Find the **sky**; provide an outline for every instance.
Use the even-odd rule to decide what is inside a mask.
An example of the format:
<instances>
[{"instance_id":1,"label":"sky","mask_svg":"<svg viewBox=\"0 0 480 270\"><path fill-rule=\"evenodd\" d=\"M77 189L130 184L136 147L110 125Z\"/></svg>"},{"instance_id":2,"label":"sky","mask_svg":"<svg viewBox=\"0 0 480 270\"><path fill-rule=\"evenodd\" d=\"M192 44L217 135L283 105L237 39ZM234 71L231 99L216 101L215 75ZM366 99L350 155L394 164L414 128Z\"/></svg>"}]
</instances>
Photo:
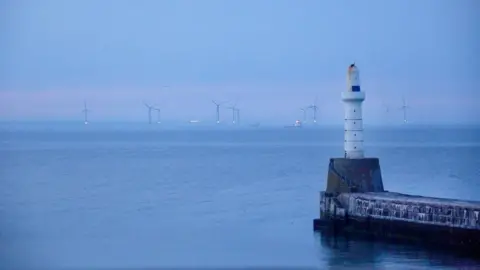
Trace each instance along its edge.
<instances>
[{"instance_id":1,"label":"sky","mask_svg":"<svg viewBox=\"0 0 480 270\"><path fill-rule=\"evenodd\" d=\"M408 106L408 118L411 123L480 123L478 56L480 25L480 0L370 0L366 1L344 0L130 0L0 0L0 120L81 120L84 99L91 111L91 121L147 121L147 111L142 102L161 107L163 120L180 121L192 120L215 121L215 107L211 100L236 102L244 122L291 122L302 117L301 108L312 104L317 96L320 123L343 123L341 92L346 90L346 68L354 61L360 70L360 80L367 97L363 105L365 123L394 123L402 121L403 115L400 109L403 96ZM221 120L230 121L231 112L222 107Z\"/></svg>"}]
</instances>

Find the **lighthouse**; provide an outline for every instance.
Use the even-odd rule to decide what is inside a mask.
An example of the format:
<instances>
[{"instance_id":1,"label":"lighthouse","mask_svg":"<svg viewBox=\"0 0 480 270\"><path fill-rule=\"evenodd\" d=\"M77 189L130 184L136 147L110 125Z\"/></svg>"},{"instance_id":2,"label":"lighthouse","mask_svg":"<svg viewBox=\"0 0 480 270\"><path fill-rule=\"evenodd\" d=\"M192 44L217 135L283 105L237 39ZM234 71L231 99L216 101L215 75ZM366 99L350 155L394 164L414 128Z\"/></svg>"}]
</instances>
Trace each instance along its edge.
<instances>
[{"instance_id":1,"label":"lighthouse","mask_svg":"<svg viewBox=\"0 0 480 270\"><path fill-rule=\"evenodd\" d=\"M365 99L365 92L361 91L359 75L359 71L356 65L352 64L348 67L347 76L347 87L346 91L342 92L342 100L344 104L344 112L345 116L344 123L344 157L351 159L359 159L364 158L363 139L363 128L362 107L362 103Z\"/></svg>"},{"instance_id":2,"label":"lighthouse","mask_svg":"<svg viewBox=\"0 0 480 270\"><path fill-rule=\"evenodd\" d=\"M330 158L328 169L326 193L333 194L348 192L382 192L384 191L379 159L375 157L365 157L364 152L363 137L363 127L362 104L365 99L365 92L362 91L360 84L359 70L355 64L350 64L347 70L347 85L346 90L341 93L341 97L344 104L344 153L343 157Z\"/></svg>"}]
</instances>

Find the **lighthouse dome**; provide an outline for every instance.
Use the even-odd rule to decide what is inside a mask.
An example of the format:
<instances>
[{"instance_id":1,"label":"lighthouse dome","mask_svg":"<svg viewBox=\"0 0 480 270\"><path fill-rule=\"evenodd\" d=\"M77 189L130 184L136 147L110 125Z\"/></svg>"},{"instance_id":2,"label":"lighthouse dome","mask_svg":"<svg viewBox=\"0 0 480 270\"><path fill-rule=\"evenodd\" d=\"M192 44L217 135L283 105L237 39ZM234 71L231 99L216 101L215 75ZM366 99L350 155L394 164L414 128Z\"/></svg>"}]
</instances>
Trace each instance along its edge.
<instances>
[{"instance_id":1,"label":"lighthouse dome","mask_svg":"<svg viewBox=\"0 0 480 270\"><path fill-rule=\"evenodd\" d=\"M360 92L360 88L359 71L356 65L355 64L351 64L348 69L347 75L347 79L348 91L353 92Z\"/></svg>"}]
</instances>

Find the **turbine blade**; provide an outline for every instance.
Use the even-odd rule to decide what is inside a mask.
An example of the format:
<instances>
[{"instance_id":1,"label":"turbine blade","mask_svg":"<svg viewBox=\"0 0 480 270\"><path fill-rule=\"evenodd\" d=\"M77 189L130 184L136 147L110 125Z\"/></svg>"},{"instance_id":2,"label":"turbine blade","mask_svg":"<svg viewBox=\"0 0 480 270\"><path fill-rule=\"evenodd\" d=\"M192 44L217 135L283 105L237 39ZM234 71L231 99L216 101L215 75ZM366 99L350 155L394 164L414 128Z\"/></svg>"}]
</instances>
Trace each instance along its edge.
<instances>
[{"instance_id":1,"label":"turbine blade","mask_svg":"<svg viewBox=\"0 0 480 270\"><path fill-rule=\"evenodd\" d=\"M145 102L143 102L143 103L147 108L152 109L152 106L151 106Z\"/></svg>"}]
</instances>

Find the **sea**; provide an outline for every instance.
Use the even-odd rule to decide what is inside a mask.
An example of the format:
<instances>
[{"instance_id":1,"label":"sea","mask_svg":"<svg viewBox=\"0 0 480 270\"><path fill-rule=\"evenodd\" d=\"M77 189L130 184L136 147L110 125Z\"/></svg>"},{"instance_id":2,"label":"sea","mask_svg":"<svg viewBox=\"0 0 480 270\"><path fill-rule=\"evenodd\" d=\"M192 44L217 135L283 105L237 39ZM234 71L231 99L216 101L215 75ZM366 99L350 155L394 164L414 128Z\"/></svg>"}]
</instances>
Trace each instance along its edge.
<instances>
[{"instance_id":1,"label":"sea","mask_svg":"<svg viewBox=\"0 0 480 270\"><path fill-rule=\"evenodd\" d=\"M52 123L7 123L0 125L0 269L11 269L293 269L480 269L480 259L444 251L440 252L406 244L331 237L313 231L313 219L319 216L319 192L325 189L329 158L343 156L343 126L322 126L298 128L268 127L188 127L170 128L162 124ZM407 124L393 127L365 127L365 155L379 158L386 190L419 195L480 201L480 127L460 126L411 126Z\"/></svg>"}]
</instances>

